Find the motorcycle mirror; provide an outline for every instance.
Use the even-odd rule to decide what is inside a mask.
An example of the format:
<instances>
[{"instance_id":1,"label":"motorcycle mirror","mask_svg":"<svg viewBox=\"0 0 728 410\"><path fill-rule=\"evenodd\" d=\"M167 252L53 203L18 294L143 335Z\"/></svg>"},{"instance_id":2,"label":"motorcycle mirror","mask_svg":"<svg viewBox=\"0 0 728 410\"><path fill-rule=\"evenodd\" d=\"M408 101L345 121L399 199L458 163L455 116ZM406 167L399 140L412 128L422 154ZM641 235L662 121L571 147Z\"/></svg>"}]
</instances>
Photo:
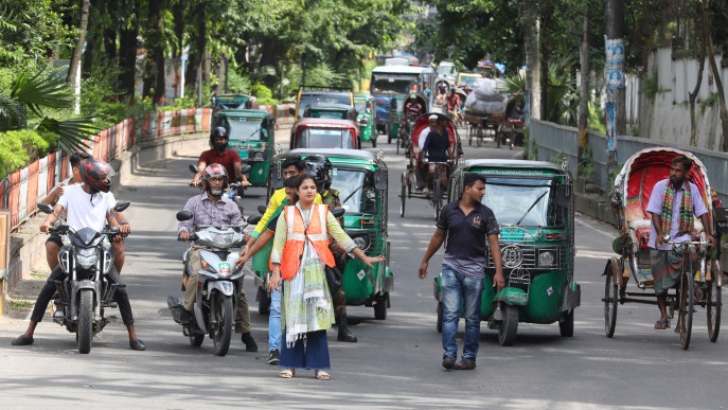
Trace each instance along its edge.
<instances>
[{"instance_id":1,"label":"motorcycle mirror","mask_svg":"<svg viewBox=\"0 0 728 410\"><path fill-rule=\"evenodd\" d=\"M345 213L346 212L344 208L340 207L336 207L338 208L335 208L331 211L333 215L335 218L339 218L343 216Z\"/></svg>"},{"instance_id":2,"label":"motorcycle mirror","mask_svg":"<svg viewBox=\"0 0 728 410\"><path fill-rule=\"evenodd\" d=\"M295 108L293 107L289 107L289 114L291 115L295 115Z\"/></svg>"},{"instance_id":3,"label":"motorcycle mirror","mask_svg":"<svg viewBox=\"0 0 728 410\"><path fill-rule=\"evenodd\" d=\"M257 225L262 218L262 215L252 215L254 216L250 216L247 220L248 224L255 225Z\"/></svg>"},{"instance_id":4,"label":"motorcycle mirror","mask_svg":"<svg viewBox=\"0 0 728 410\"><path fill-rule=\"evenodd\" d=\"M130 205L130 201L126 200L121 200L123 201L117 201L117 202L114 207L114 210L117 212L122 212L127 209Z\"/></svg>"},{"instance_id":5,"label":"motorcycle mirror","mask_svg":"<svg viewBox=\"0 0 728 410\"><path fill-rule=\"evenodd\" d=\"M384 191L387 189L388 181L388 173L386 168L379 168L374 174L374 185L376 190L380 191Z\"/></svg>"},{"instance_id":6,"label":"motorcycle mirror","mask_svg":"<svg viewBox=\"0 0 728 410\"><path fill-rule=\"evenodd\" d=\"M52 214L53 212L53 208L50 204L42 203L39 202L38 204L38 208L43 212L47 214Z\"/></svg>"},{"instance_id":7,"label":"motorcycle mirror","mask_svg":"<svg viewBox=\"0 0 728 410\"><path fill-rule=\"evenodd\" d=\"M264 205L258 205L256 209L261 215L266 213L267 207Z\"/></svg>"},{"instance_id":8,"label":"motorcycle mirror","mask_svg":"<svg viewBox=\"0 0 728 410\"><path fill-rule=\"evenodd\" d=\"M196 165L190 164L188 168L192 173L196 174L198 173L198 169Z\"/></svg>"},{"instance_id":9,"label":"motorcycle mirror","mask_svg":"<svg viewBox=\"0 0 728 410\"><path fill-rule=\"evenodd\" d=\"M176 219L181 222L181 221L192 220L194 216L192 212L188 211L178 211L176 215Z\"/></svg>"}]
</instances>

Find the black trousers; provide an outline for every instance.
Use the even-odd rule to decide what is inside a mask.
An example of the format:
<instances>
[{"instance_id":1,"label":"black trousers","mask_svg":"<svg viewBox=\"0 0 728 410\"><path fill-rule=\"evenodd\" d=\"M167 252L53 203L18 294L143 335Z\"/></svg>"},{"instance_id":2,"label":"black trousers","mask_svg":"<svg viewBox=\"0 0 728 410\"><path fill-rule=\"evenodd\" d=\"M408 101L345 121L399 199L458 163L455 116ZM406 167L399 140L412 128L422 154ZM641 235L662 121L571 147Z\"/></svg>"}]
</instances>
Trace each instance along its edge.
<instances>
[{"instance_id":1,"label":"black trousers","mask_svg":"<svg viewBox=\"0 0 728 410\"><path fill-rule=\"evenodd\" d=\"M44 314L53 296L57 289L55 281L63 281L67 274L59 267L52 272L37 298L31 317L31 320L35 322L41 322ZM132 311L127 292L125 288L117 288L114 295L114 301L118 304L124 325L130 325L134 323ZM114 267L112 266L107 278L110 284L116 283L120 283L120 276Z\"/></svg>"}]
</instances>

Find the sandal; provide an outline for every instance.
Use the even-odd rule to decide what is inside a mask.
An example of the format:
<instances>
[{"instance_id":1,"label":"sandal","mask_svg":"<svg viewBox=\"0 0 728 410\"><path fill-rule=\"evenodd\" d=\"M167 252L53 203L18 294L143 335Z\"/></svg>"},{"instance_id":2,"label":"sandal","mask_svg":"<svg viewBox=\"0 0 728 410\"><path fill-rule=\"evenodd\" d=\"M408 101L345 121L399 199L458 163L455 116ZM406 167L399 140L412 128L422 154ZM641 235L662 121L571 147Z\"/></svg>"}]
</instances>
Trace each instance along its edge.
<instances>
[{"instance_id":1,"label":"sandal","mask_svg":"<svg viewBox=\"0 0 728 410\"><path fill-rule=\"evenodd\" d=\"M330 380L330 376L326 371L322 370L316 370L315 373L315 377L320 380Z\"/></svg>"},{"instance_id":2,"label":"sandal","mask_svg":"<svg viewBox=\"0 0 728 410\"><path fill-rule=\"evenodd\" d=\"M279 374L279 377L284 378L291 378L295 376L295 369L290 368L282 370Z\"/></svg>"},{"instance_id":3,"label":"sandal","mask_svg":"<svg viewBox=\"0 0 728 410\"><path fill-rule=\"evenodd\" d=\"M669 319L667 319L663 321L662 320L658 320L655 324L654 329L659 330L664 330L670 328Z\"/></svg>"}]
</instances>

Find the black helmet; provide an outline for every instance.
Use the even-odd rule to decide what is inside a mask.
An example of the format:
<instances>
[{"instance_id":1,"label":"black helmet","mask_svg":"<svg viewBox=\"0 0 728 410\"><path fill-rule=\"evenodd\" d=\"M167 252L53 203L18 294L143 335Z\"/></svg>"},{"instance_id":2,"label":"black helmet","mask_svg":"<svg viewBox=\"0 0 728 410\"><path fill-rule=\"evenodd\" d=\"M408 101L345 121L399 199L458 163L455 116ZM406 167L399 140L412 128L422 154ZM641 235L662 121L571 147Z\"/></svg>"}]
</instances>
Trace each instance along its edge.
<instances>
[{"instance_id":1,"label":"black helmet","mask_svg":"<svg viewBox=\"0 0 728 410\"><path fill-rule=\"evenodd\" d=\"M209 165L203 170L201 174L202 178L202 188L209 193L214 196L221 196L223 192L228 186L228 175L226 170L224 166L218 163L214 163ZM222 190L213 192L212 189L212 185L209 180L216 177L220 177L220 176L224 177L224 181Z\"/></svg>"},{"instance_id":2,"label":"black helmet","mask_svg":"<svg viewBox=\"0 0 728 410\"><path fill-rule=\"evenodd\" d=\"M212 148L218 151L224 151L228 146L229 137L228 132L226 128L221 126L218 126L213 129L210 136L210 144ZM215 143L215 139L219 137L223 137L226 141L223 143Z\"/></svg>"},{"instance_id":3,"label":"black helmet","mask_svg":"<svg viewBox=\"0 0 728 410\"><path fill-rule=\"evenodd\" d=\"M332 169L333 167L330 161L324 155L313 155L305 158L304 162L305 166L305 173L313 175L316 180L319 192L330 188L331 184L331 179L327 177L329 176L328 170Z\"/></svg>"},{"instance_id":4,"label":"black helmet","mask_svg":"<svg viewBox=\"0 0 728 410\"><path fill-rule=\"evenodd\" d=\"M82 161L79 169L82 180L86 184L91 188L92 193L103 192L109 192L111 185L110 178L115 175L113 168L107 163L99 159L91 158Z\"/></svg>"}]
</instances>

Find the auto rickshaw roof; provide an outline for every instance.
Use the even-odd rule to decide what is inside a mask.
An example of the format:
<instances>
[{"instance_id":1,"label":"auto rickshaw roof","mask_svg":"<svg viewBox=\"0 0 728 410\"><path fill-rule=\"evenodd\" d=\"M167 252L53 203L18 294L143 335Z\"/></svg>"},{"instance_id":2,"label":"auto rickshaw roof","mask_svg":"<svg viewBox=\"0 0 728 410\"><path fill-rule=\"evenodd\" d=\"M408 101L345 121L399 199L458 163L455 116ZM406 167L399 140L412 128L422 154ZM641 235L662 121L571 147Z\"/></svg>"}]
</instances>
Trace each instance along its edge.
<instances>
[{"instance_id":1,"label":"auto rickshaw roof","mask_svg":"<svg viewBox=\"0 0 728 410\"><path fill-rule=\"evenodd\" d=\"M515 169L523 170L528 169L548 171L555 171L560 174L565 173L561 166L547 161L514 160L504 159L470 159L462 162L460 166L466 173L468 169L477 168L482 168Z\"/></svg>"},{"instance_id":2,"label":"auto rickshaw roof","mask_svg":"<svg viewBox=\"0 0 728 410\"><path fill-rule=\"evenodd\" d=\"M372 71L373 74L414 74L429 73L433 73L436 71L432 68L428 67L415 66L397 65L387 65L383 66L375 67Z\"/></svg>"},{"instance_id":3,"label":"auto rickshaw roof","mask_svg":"<svg viewBox=\"0 0 728 410\"><path fill-rule=\"evenodd\" d=\"M272 116L268 111L264 110L256 109L231 109L218 112L218 117L251 117L264 119Z\"/></svg>"},{"instance_id":4,"label":"auto rickshaw roof","mask_svg":"<svg viewBox=\"0 0 728 410\"><path fill-rule=\"evenodd\" d=\"M336 119L320 118L312 118L304 117L299 120L295 125L296 128L303 126L304 127L311 127L332 128L353 128L357 129L359 128L357 123L351 120Z\"/></svg>"},{"instance_id":5,"label":"auto rickshaw roof","mask_svg":"<svg viewBox=\"0 0 728 410\"><path fill-rule=\"evenodd\" d=\"M305 109L325 110L332 111L344 111L348 112L354 109L354 107L350 105L331 103L313 103L315 104L310 104L305 107Z\"/></svg>"},{"instance_id":6,"label":"auto rickshaw roof","mask_svg":"<svg viewBox=\"0 0 728 410\"><path fill-rule=\"evenodd\" d=\"M340 159L362 160L371 163L379 162L377 155L372 152L352 149L330 148L317 149L297 148L281 155L281 159L289 155L298 155L305 158L306 157L314 155L322 155L330 159L330 160L335 158Z\"/></svg>"},{"instance_id":7,"label":"auto rickshaw roof","mask_svg":"<svg viewBox=\"0 0 728 410\"><path fill-rule=\"evenodd\" d=\"M244 103L251 100L252 96L244 94L224 94L215 97L215 101L221 103Z\"/></svg>"}]
</instances>

